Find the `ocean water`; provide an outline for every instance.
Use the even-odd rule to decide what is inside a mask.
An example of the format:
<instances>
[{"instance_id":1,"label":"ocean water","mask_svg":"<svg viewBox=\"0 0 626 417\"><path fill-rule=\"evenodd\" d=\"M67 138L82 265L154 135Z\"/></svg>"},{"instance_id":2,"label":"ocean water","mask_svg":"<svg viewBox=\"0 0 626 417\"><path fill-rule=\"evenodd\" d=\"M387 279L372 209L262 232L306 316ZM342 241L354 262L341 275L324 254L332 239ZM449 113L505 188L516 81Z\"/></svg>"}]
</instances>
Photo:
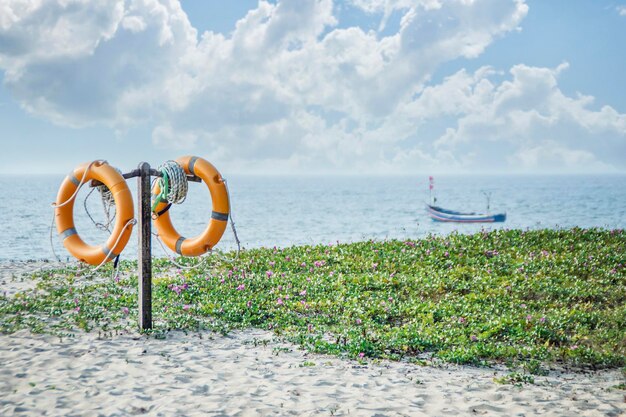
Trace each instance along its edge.
<instances>
[{"instance_id":1,"label":"ocean water","mask_svg":"<svg viewBox=\"0 0 626 417\"><path fill-rule=\"evenodd\" d=\"M465 211L484 211L487 203L482 191L491 192L491 212L507 212L507 222L498 224L469 224L439 223L431 221L424 210L424 203L429 201L428 177L228 177L234 219L239 238L245 248L346 242L370 239L393 239L418 238L429 234L472 233L485 229L504 228L519 228L523 229L585 227L626 228L626 176L442 176L434 179L438 206ZM36 259L55 259L50 245L64 261L69 257L55 231L50 240L50 228L53 212L51 205L64 176L33 177L0 177L0 206L2 239L0 243L0 261ZM174 225L183 236L190 237L200 233L205 227L211 215L210 195L204 184L190 183L187 201L170 209ZM78 233L90 244L103 244L109 235L97 229L85 213L84 202L90 187L83 187L77 198L74 210ZM97 222L105 219L99 195L95 191L85 205ZM127 259L137 258L137 234L135 230L121 257ZM228 250L236 247L230 227L218 245L219 249ZM153 256L165 256L160 245L153 240ZM134 194L136 189L136 179L130 179L129 185Z\"/></svg>"}]
</instances>

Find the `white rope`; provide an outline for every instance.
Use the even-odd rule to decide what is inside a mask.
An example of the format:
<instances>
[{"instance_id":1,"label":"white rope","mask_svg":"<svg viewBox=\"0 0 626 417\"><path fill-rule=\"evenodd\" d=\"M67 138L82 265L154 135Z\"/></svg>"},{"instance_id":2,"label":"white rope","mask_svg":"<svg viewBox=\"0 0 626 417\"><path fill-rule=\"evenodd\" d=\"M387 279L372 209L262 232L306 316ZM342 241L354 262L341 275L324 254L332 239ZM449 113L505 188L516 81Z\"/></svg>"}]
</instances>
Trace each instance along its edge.
<instances>
[{"instance_id":1,"label":"white rope","mask_svg":"<svg viewBox=\"0 0 626 417\"><path fill-rule=\"evenodd\" d=\"M226 257L220 250L210 249L209 254L217 257L224 262L232 264L238 259L241 251L241 244L239 239L237 233L233 216L233 210L228 186L226 178L222 178L226 189L228 201L229 213L229 220L231 228L235 241L237 245L237 250L235 256L231 258Z\"/></svg>"},{"instance_id":2,"label":"white rope","mask_svg":"<svg viewBox=\"0 0 626 417\"><path fill-rule=\"evenodd\" d=\"M95 160L90 163L85 170L77 188L73 194L65 202L58 204L55 202L51 203L52 208L59 208L64 206L73 200L79 192L81 187L85 184L88 172L95 163L99 162L103 164L108 162L105 160Z\"/></svg>"},{"instance_id":3,"label":"white rope","mask_svg":"<svg viewBox=\"0 0 626 417\"><path fill-rule=\"evenodd\" d=\"M52 217L52 221L50 227L50 231L49 235L50 239L50 246L53 254L55 258L58 262L62 262L62 261L55 251L53 241L53 229L55 221L55 214L53 211Z\"/></svg>"},{"instance_id":4,"label":"white rope","mask_svg":"<svg viewBox=\"0 0 626 417\"><path fill-rule=\"evenodd\" d=\"M229 220L236 244L237 244L237 250L234 258L227 258L220 250L210 249L207 256L201 257L204 259L194 266L188 267L178 264L166 249L158 234L153 232L153 233L166 256L174 265L182 269L191 270L202 266L205 260L209 258L209 256L215 256L224 262L232 264L238 259L241 251L241 244L236 231L235 223L233 219L233 212L228 185L226 179L222 178L226 189L228 201L229 212ZM181 255L181 257L185 257Z\"/></svg>"},{"instance_id":5,"label":"white rope","mask_svg":"<svg viewBox=\"0 0 626 417\"><path fill-rule=\"evenodd\" d=\"M99 188L103 186L92 188L85 198L83 202L84 209L87 215L96 228L100 230L105 231L111 233L110 227L113 222L115 218L115 212L111 216L111 210L114 206L114 199L109 199L109 196L106 194L112 195L109 191L105 191L103 195L101 191L101 200L106 221L104 223L98 222L93 218L88 208L87 204L88 198L92 195L96 188Z\"/></svg>"},{"instance_id":6,"label":"white rope","mask_svg":"<svg viewBox=\"0 0 626 417\"><path fill-rule=\"evenodd\" d=\"M130 225L134 225L138 222L133 218L126 222L126 224L124 225L120 234L112 247L110 252L113 252L119 243L125 231ZM62 263L67 268L67 263L63 262L57 254L54 248L52 236L52 232L54 223L54 214L50 228L50 243L53 254L58 262ZM92 275L98 270L110 259L107 255L97 266L90 271L91 273L86 275L87 278ZM86 270L90 269L90 266L77 270L77 274L82 274ZM118 275L119 267L119 263L113 274L114 277Z\"/></svg>"},{"instance_id":7,"label":"white rope","mask_svg":"<svg viewBox=\"0 0 626 417\"><path fill-rule=\"evenodd\" d=\"M115 216L110 217L110 209L114 204L114 199L111 192L105 185L97 186L100 193L107 220L106 224L96 223L91 216L86 207L86 202L92 191L86 197L84 203L87 214L97 227L108 230ZM50 205L55 209L62 207L68 204L75 199L79 191L86 182L87 175L92 166L98 162L103 164L108 162L105 160L95 160L90 163L85 170L75 192L65 201L58 204L55 202ZM133 218L126 222L112 247L109 249L112 253L118 245L125 231L128 227L137 223L136 219ZM57 261L64 263L56 253L53 242L53 231L55 216L54 211L50 228L50 243L53 254ZM97 271L109 260L109 256L105 256L105 258L94 268L90 272L87 276L87 278ZM81 274L86 270L90 269L90 266L77 270L77 274ZM119 270L119 263L113 274L117 277ZM114 168L119 172L121 173L120 169Z\"/></svg>"},{"instance_id":8,"label":"white rope","mask_svg":"<svg viewBox=\"0 0 626 417\"><path fill-rule=\"evenodd\" d=\"M208 256L200 257L202 259L195 265L189 266L185 266L178 263L173 256L170 255L163 243L158 234L154 232L152 232L164 253L171 263L172 263L176 266L181 269L188 270L192 270L196 269L205 264L208 259ZM187 258L181 255L180 258Z\"/></svg>"},{"instance_id":9,"label":"white rope","mask_svg":"<svg viewBox=\"0 0 626 417\"><path fill-rule=\"evenodd\" d=\"M128 220L124 226L123 227L120 233L112 247L110 249L110 253L114 253L115 248L116 248L120 241L125 231L128 227L132 225L136 225L137 221L135 218ZM91 272L95 272L101 267L109 260L109 256L105 256L105 257ZM84 269L88 269L90 267L88 267Z\"/></svg>"},{"instance_id":10,"label":"white rope","mask_svg":"<svg viewBox=\"0 0 626 417\"><path fill-rule=\"evenodd\" d=\"M84 184L88 173L91 168L95 163L99 162L103 164L108 162L105 160L95 160L90 163L85 170L77 188L70 198L64 202L59 204L55 202L51 203L51 207L55 209L58 208L63 207L74 199ZM50 227L50 244L53 254L58 262L62 262L60 258L56 253L53 243L53 230L55 215L53 211L51 226Z\"/></svg>"},{"instance_id":11,"label":"white rope","mask_svg":"<svg viewBox=\"0 0 626 417\"><path fill-rule=\"evenodd\" d=\"M110 189L104 184L94 187L100 192L101 200L106 219L106 223L96 223L91 216L87 209L86 202L87 198L85 198L85 210L95 226L110 233L111 232L110 227L114 220L116 212L115 211L111 217L111 210L115 205L115 200L113 195ZM122 171L115 167L112 167L122 176Z\"/></svg>"},{"instance_id":12,"label":"white rope","mask_svg":"<svg viewBox=\"0 0 626 417\"><path fill-rule=\"evenodd\" d=\"M167 176L168 184L169 188L168 193L165 197L169 203L177 204L181 204L186 198L188 190L188 183L186 174L183 168L176 162L172 160L168 160L157 169L165 176ZM158 178L157 180L161 190L164 189L165 178Z\"/></svg>"}]
</instances>

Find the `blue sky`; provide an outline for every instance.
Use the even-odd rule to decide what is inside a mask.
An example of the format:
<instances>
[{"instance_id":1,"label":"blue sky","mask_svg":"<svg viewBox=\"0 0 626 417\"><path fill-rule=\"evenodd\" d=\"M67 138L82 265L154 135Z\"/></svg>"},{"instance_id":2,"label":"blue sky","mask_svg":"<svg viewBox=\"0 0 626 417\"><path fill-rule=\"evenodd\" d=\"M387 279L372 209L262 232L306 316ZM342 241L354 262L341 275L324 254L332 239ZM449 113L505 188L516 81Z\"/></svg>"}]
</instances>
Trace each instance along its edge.
<instances>
[{"instance_id":1,"label":"blue sky","mask_svg":"<svg viewBox=\"0 0 626 417\"><path fill-rule=\"evenodd\" d=\"M103 158L127 171L144 159L154 165L187 153L210 159L225 174L284 174L565 173L625 173L626 165L626 98L624 94L626 62L622 44L626 36L626 1L540 0L364 0L198 1L62 1L7 0L0 5L0 141L0 173L22 172L27 165L30 173L64 173L80 162Z\"/></svg>"}]
</instances>

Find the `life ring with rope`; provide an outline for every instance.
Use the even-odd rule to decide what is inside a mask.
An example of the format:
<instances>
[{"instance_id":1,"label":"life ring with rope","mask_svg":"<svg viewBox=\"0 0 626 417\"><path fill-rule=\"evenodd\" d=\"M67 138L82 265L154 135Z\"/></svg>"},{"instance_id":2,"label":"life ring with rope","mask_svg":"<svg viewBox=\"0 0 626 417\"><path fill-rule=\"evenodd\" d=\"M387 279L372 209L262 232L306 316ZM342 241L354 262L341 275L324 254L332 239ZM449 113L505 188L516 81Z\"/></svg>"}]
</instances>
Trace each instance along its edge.
<instances>
[{"instance_id":1,"label":"life ring with rope","mask_svg":"<svg viewBox=\"0 0 626 417\"><path fill-rule=\"evenodd\" d=\"M212 201L212 214L208 225L202 233L192 238L186 238L180 235L173 226L169 212L171 204L162 196L161 183L156 180L151 191L156 202L153 206L153 219L158 235L167 247L178 254L184 256L199 256L211 250L219 241L223 235L228 223L230 208L228 191L224 180L219 172L211 163L204 159L196 156L183 156L174 161L189 175L194 175L200 178L208 187Z\"/></svg>"},{"instance_id":2,"label":"life ring with rope","mask_svg":"<svg viewBox=\"0 0 626 417\"><path fill-rule=\"evenodd\" d=\"M69 173L62 183L57 195L56 201L53 205L55 212L55 220L57 231L61 237L65 248L77 259L92 265L101 265L117 257L122 251L126 245L132 232L132 227L135 223L132 196L125 179L116 169L102 159L82 164ZM75 227L73 213L75 198L80 188L90 180L97 180L106 186L111 193L116 207L116 216L113 230L105 244L98 246L89 245L82 240Z\"/></svg>"}]
</instances>

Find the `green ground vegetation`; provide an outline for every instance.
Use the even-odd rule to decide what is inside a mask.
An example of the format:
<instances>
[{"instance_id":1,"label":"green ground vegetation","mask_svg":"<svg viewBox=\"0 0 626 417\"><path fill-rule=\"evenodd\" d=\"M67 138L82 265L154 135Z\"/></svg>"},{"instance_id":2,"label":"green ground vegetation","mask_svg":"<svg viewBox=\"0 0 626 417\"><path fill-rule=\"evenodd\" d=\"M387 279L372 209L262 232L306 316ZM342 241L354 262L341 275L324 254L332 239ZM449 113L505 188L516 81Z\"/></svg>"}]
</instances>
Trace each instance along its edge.
<instances>
[{"instance_id":1,"label":"green ground vegetation","mask_svg":"<svg viewBox=\"0 0 626 417\"><path fill-rule=\"evenodd\" d=\"M166 259L154 260L153 312L155 323L154 335L162 337L170 329L190 330L207 329L222 331L252 327L266 329L310 351L359 358L410 359L419 363L434 360L465 364L507 363L522 364L530 373L540 374L545 364L555 363L584 367L602 368L626 366L626 234L623 230L577 229L566 230L494 231L467 235L431 236L418 240L365 241L356 243L244 250L232 264L214 256L198 265L195 259L179 260L196 269L179 269ZM103 333L137 327L137 290L136 263L124 262L121 280L112 280L110 265L93 277L83 277L73 269L40 272L33 277L37 282L36 289L0 299L0 333L11 333L23 328L62 335L81 330Z\"/></svg>"}]
</instances>

